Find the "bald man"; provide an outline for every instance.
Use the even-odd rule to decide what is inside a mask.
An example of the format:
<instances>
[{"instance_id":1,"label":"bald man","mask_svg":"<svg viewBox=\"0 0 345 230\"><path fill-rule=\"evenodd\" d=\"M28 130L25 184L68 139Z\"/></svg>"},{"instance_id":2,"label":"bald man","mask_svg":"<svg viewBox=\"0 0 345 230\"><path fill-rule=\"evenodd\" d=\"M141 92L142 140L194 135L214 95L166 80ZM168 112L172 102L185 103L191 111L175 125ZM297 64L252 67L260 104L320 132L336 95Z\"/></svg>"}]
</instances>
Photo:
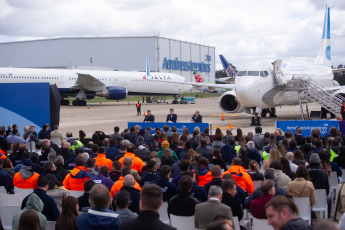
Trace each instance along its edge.
<instances>
[{"instance_id":1,"label":"bald man","mask_svg":"<svg viewBox=\"0 0 345 230\"><path fill-rule=\"evenodd\" d=\"M131 174L138 183L140 182L141 178L137 170L133 169L131 169ZM132 164L133 163L132 158L128 157L124 157L123 164L125 166L127 166L131 168Z\"/></svg>"}]
</instances>

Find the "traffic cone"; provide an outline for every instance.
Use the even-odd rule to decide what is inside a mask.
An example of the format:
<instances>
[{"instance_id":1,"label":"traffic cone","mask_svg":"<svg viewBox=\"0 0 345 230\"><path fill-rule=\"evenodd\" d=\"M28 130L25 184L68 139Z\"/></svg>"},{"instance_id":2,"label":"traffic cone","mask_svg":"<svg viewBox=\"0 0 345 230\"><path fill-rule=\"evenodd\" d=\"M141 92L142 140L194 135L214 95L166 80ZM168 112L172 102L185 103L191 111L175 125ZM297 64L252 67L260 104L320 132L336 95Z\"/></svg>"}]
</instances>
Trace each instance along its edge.
<instances>
[{"instance_id":1,"label":"traffic cone","mask_svg":"<svg viewBox=\"0 0 345 230\"><path fill-rule=\"evenodd\" d=\"M146 116L145 111L144 109L144 115L142 116Z\"/></svg>"},{"instance_id":2,"label":"traffic cone","mask_svg":"<svg viewBox=\"0 0 345 230\"><path fill-rule=\"evenodd\" d=\"M224 115L222 111L222 119L220 120L224 121Z\"/></svg>"},{"instance_id":3,"label":"traffic cone","mask_svg":"<svg viewBox=\"0 0 345 230\"><path fill-rule=\"evenodd\" d=\"M130 106L130 102L128 102L128 106Z\"/></svg>"},{"instance_id":4,"label":"traffic cone","mask_svg":"<svg viewBox=\"0 0 345 230\"><path fill-rule=\"evenodd\" d=\"M88 106L88 109L90 109L90 106Z\"/></svg>"},{"instance_id":5,"label":"traffic cone","mask_svg":"<svg viewBox=\"0 0 345 230\"><path fill-rule=\"evenodd\" d=\"M231 119L230 118L229 125L229 129L232 129Z\"/></svg>"}]
</instances>

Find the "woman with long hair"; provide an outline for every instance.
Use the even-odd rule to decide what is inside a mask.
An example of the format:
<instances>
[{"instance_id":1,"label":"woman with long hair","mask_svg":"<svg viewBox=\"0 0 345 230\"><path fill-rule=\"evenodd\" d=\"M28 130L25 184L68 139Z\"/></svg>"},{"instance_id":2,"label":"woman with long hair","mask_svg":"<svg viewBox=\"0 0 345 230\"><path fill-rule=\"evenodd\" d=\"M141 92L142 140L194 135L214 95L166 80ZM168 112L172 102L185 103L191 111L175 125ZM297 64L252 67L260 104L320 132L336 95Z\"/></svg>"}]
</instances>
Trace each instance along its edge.
<instances>
[{"instance_id":1,"label":"woman with long hair","mask_svg":"<svg viewBox=\"0 0 345 230\"><path fill-rule=\"evenodd\" d=\"M213 142L214 141L216 141L216 136L221 136L223 139L224 136L220 128L217 128L214 135L212 135Z\"/></svg>"},{"instance_id":2,"label":"woman with long hair","mask_svg":"<svg viewBox=\"0 0 345 230\"><path fill-rule=\"evenodd\" d=\"M237 133L235 137L235 141L239 141L239 138L244 136L243 135L242 129L238 128L237 129Z\"/></svg>"},{"instance_id":3,"label":"woman with long hair","mask_svg":"<svg viewBox=\"0 0 345 230\"><path fill-rule=\"evenodd\" d=\"M330 178L332 170L332 169L330 161L330 153L326 150L322 150L318 152L318 154L320 158L320 166L323 170L324 171L325 171Z\"/></svg>"},{"instance_id":4,"label":"woman with long hair","mask_svg":"<svg viewBox=\"0 0 345 230\"><path fill-rule=\"evenodd\" d=\"M289 176L291 180L294 180L295 178L295 173L291 171L291 169L289 161L286 159L288 158L282 157L280 159L280 165L281 163L283 173L284 173L288 176Z\"/></svg>"},{"instance_id":5,"label":"woman with long hair","mask_svg":"<svg viewBox=\"0 0 345 230\"><path fill-rule=\"evenodd\" d=\"M300 165L297 170L296 173L296 178L292 181L288 183L287 188L287 192L294 197L309 197L310 201L310 205L312 206L316 204L316 197L315 190L313 184L309 179L309 174L307 169L305 165Z\"/></svg>"},{"instance_id":6,"label":"woman with long hair","mask_svg":"<svg viewBox=\"0 0 345 230\"><path fill-rule=\"evenodd\" d=\"M281 157L286 157L287 151L284 145L280 144L277 146L277 148L281 155Z\"/></svg>"},{"instance_id":7,"label":"woman with long hair","mask_svg":"<svg viewBox=\"0 0 345 230\"><path fill-rule=\"evenodd\" d=\"M248 174L249 174L253 181L264 180L264 176L261 172L260 174L257 164L258 163L254 160L251 160L249 163L249 170Z\"/></svg>"},{"instance_id":8,"label":"woman with long hair","mask_svg":"<svg viewBox=\"0 0 345 230\"><path fill-rule=\"evenodd\" d=\"M68 196L63 200L62 205L62 211L56 222L55 229L56 230L77 230L76 220L79 214L78 213L79 207L78 203L78 199L72 196Z\"/></svg>"},{"instance_id":9,"label":"woman with long hair","mask_svg":"<svg viewBox=\"0 0 345 230\"><path fill-rule=\"evenodd\" d=\"M197 168L195 174L197 182L199 186L203 186L207 183L211 181L213 177L211 173L210 166L209 168L208 160L204 157L200 157L200 158L197 163Z\"/></svg>"},{"instance_id":10,"label":"woman with long hair","mask_svg":"<svg viewBox=\"0 0 345 230\"><path fill-rule=\"evenodd\" d=\"M276 161L280 162L280 153L278 149L273 148L270 150L269 157L268 159L264 161L263 168L265 171L268 168L271 163L271 162Z\"/></svg>"},{"instance_id":11,"label":"woman with long hair","mask_svg":"<svg viewBox=\"0 0 345 230\"><path fill-rule=\"evenodd\" d=\"M49 173L45 176L48 181L49 179L47 194L48 195L52 197L57 205L60 212L61 212L62 207L62 203L65 197L69 196L69 192L67 190L63 185L53 174Z\"/></svg>"}]
</instances>

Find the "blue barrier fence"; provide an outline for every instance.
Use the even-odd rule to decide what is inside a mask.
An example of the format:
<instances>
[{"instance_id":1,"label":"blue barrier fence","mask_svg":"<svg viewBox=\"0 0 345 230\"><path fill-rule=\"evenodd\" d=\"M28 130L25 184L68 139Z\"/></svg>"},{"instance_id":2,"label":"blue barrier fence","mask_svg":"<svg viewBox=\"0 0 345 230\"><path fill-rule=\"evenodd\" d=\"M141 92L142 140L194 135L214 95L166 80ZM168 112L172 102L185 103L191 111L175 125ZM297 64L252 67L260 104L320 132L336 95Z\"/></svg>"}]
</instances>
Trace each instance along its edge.
<instances>
[{"instance_id":1,"label":"blue barrier fence","mask_svg":"<svg viewBox=\"0 0 345 230\"><path fill-rule=\"evenodd\" d=\"M329 120L305 120L307 121L301 120L298 120L294 121L276 121L276 127L282 129L283 132L291 131L295 133L296 128L299 127L301 128L303 132L301 133L305 136L309 136L310 134L311 129L314 129L319 128L321 131L321 136L324 136L329 133L329 129L333 126L337 128L338 130L339 126L339 121Z\"/></svg>"},{"instance_id":2,"label":"blue barrier fence","mask_svg":"<svg viewBox=\"0 0 345 230\"><path fill-rule=\"evenodd\" d=\"M188 128L191 134L197 125L200 128L201 132L206 128L209 128L209 123L174 123L156 122L151 123L135 122L128 122L128 128L138 125L140 126L140 129L146 129L146 127L150 126L151 128L151 134L154 134L156 126L162 129L164 125L168 125L170 128L171 130L171 127L176 126L177 130L178 133L181 134L185 128Z\"/></svg>"}]
</instances>

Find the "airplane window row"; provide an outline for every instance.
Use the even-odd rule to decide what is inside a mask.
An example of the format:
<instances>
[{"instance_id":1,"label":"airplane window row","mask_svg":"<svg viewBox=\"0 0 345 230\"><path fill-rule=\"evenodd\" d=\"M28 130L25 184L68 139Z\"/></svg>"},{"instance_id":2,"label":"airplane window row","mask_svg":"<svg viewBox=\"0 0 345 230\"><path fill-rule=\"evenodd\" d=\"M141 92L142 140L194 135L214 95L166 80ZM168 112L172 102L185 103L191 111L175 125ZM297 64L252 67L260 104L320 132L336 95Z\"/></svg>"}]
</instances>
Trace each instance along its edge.
<instances>
[{"instance_id":1,"label":"airplane window row","mask_svg":"<svg viewBox=\"0 0 345 230\"><path fill-rule=\"evenodd\" d=\"M238 71L237 74L237 76L257 76L266 77L268 76L268 72L266 71Z\"/></svg>"},{"instance_id":2,"label":"airplane window row","mask_svg":"<svg viewBox=\"0 0 345 230\"><path fill-rule=\"evenodd\" d=\"M37 77L21 76L0 76L0 78L15 79L58 79L58 77Z\"/></svg>"}]
</instances>

